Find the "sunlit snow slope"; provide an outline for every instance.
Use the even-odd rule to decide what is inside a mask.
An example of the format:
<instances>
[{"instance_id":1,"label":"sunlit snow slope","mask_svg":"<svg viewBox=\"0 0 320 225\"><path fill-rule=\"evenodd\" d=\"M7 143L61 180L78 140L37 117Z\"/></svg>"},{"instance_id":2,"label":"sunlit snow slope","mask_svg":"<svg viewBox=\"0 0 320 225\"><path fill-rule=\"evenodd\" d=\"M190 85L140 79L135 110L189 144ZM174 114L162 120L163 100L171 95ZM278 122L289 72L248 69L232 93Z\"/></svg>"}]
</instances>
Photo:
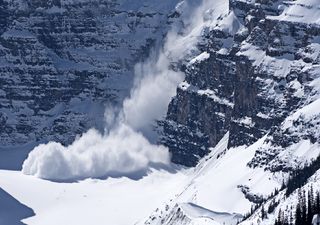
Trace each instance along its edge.
<instances>
[{"instance_id":1,"label":"sunlit snow slope","mask_svg":"<svg viewBox=\"0 0 320 225\"><path fill-rule=\"evenodd\" d=\"M187 176L183 171L176 172L158 171L154 170L144 177L137 177L136 179L122 178L109 178L105 180L101 180L89 179L84 181L73 183L57 183L40 179L33 177L24 175L16 171L2 171L0 173L0 187L6 191L20 202L33 209L35 216L23 220L24 223L32 225L86 225L90 224L99 225L128 225L133 224L149 214L159 205L164 201L174 197L175 192L182 189L185 180ZM7 204L0 199L1 204ZM0 225L12 225L1 223L0 219ZM21 214L18 210L15 215Z\"/></svg>"}]
</instances>

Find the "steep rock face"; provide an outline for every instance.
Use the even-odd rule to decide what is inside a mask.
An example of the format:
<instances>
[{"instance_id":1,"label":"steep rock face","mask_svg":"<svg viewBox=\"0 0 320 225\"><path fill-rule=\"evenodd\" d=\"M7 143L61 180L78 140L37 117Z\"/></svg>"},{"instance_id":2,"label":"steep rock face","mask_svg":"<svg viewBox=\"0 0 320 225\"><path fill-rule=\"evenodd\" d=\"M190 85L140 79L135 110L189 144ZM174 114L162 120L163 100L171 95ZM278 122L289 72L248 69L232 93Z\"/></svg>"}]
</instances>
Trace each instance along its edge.
<instances>
[{"instance_id":1,"label":"steep rock face","mask_svg":"<svg viewBox=\"0 0 320 225\"><path fill-rule=\"evenodd\" d=\"M103 130L103 122L104 109L106 105L119 103L128 93L132 83L135 63L146 58L149 50L158 40L162 39L170 21L169 15L176 5L177 1L164 1L161 5L151 1L100 0L90 1L70 1L66 0L42 1L35 0L29 1L7 0L0 0L0 143L3 147L24 144L32 142L55 140L66 144L71 142L77 134L81 134L92 126Z\"/></svg>"},{"instance_id":2,"label":"steep rock face","mask_svg":"<svg viewBox=\"0 0 320 225\"><path fill-rule=\"evenodd\" d=\"M171 136L164 136L165 143L169 146L173 153L173 161L179 163L191 166L197 161L198 156L203 157L207 152L208 147L212 146L219 141L228 130L230 126L230 121L234 105L233 102L233 85L232 76L228 75L233 73L235 65L230 61L226 59L220 60L210 56L210 58L198 66L190 66L186 72L186 81L180 84L177 91L177 97L170 103L166 122L164 126L164 131Z\"/></svg>"},{"instance_id":3,"label":"steep rock face","mask_svg":"<svg viewBox=\"0 0 320 225\"><path fill-rule=\"evenodd\" d=\"M301 19L303 15L310 13L318 13L317 5L313 2L306 4L294 1L290 2L274 1L230 1L229 5L230 11L221 16L217 23L203 32L202 39L198 47L200 54L185 65L186 79L178 88L176 97L170 103L166 120L162 122L163 126L162 143L169 147L173 155L173 162L189 166L194 166L200 158L207 154L210 147L214 147L226 132L230 131L229 147L251 144L269 132L267 141L269 148L260 151L264 156L258 154L252 161L252 166L265 165L272 159L281 152L281 148L286 147L305 139L309 139L315 141L319 140L319 135L311 131L306 135L302 136L292 135L278 126L291 114L300 108L318 99L318 89L316 85L319 75L319 21L315 21L311 18ZM257 163L262 157L270 159ZM272 157L267 155L271 152L276 152Z\"/></svg>"}]
</instances>

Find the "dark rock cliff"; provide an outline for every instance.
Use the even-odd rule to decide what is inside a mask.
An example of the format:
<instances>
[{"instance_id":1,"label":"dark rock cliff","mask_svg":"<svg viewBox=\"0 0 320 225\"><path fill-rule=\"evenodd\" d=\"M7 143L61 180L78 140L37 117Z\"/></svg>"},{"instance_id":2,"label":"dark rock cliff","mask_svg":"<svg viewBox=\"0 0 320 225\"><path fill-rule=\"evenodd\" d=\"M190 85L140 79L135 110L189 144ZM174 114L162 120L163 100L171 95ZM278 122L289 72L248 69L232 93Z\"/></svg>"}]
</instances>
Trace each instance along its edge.
<instances>
[{"instance_id":1,"label":"dark rock cliff","mask_svg":"<svg viewBox=\"0 0 320 225\"><path fill-rule=\"evenodd\" d=\"M175 7L177 1L165 1L160 5L150 1L101 0L79 1L56 0L50 1L33 0L29 1L7 0L0 0L0 143L2 147L25 144L31 142L37 142L53 140L67 144L74 140L75 136L84 132L92 127L103 129L104 109L106 104L118 104L127 95L132 84L135 63L148 56L148 52L157 40L162 39L168 28L168 15Z\"/></svg>"},{"instance_id":2,"label":"dark rock cliff","mask_svg":"<svg viewBox=\"0 0 320 225\"><path fill-rule=\"evenodd\" d=\"M297 135L284 135L285 131L279 127L288 115L317 98L318 90L310 84L319 77L319 45L320 25L295 21L295 14L292 19L281 19L284 4L289 4L294 6L294 2L271 1L271 0L251 2L232 0L229 5L231 11L220 19L233 22L229 26L235 26L234 30L226 29L218 24L207 32L204 32L199 48L199 52L208 56L199 60L194 59L187 63L185 71L186 75L185 81L178 87L177 94L170 103L166 119L162 121L163 131L161 142L171 150L173 157L173 162L194 167L200 158L207 154L211 147L214 147L226 132L230 132L229 147L234 147L242 145L250 145L263 136L269 133L265 149L258 152L251 165L256 166L268 163L280 153L282 144L288 146L302 139L308 138L318 142L319 134L314 131L308 132L309 137L297 137ZM269 152L276 152L270 157ZM266 160L260 161L261 157Z\"/></svg>"}]
</instances>

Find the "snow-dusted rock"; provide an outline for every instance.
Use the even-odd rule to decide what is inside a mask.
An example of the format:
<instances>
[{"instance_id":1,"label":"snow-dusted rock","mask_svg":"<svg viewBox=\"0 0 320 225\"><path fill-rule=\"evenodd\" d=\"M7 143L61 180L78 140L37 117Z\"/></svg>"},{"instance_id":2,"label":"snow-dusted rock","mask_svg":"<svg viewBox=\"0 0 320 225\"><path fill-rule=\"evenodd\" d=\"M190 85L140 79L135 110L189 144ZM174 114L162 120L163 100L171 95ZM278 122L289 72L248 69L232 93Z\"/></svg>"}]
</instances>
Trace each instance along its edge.
<instances>
[{"instance_id":1,"label":"snow-dusted rock","mask_svg":"<svg viewBox=\"0 0 320 225\"><path fill-rule=\"evenodd\" d=\"M103 120L106 105L122 103L123 97L127 96L132 85L134 73L134 65L147 57L152 46L156 45L163 37L169 27L169 23L174 19L171 15L175 10L176 1L166 0L159 4L154 1L148 0L139 1L113 0L76 1L68 0L40 1L0 0L0 127L0 139L1 149L33 142L58 141L64 144L71 143L77 135L81 134L93 127L103 130L104 126Z\"/></svg>"}]
</instances>

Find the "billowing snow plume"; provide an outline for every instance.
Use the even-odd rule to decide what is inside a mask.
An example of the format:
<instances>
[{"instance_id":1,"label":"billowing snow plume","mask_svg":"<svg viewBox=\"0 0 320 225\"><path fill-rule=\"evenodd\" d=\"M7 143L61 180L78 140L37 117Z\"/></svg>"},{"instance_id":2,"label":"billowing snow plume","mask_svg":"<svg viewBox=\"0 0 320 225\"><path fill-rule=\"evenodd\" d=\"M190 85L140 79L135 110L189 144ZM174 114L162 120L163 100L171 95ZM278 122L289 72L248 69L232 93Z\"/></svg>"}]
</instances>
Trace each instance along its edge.
<instances>
[{"instance_id":1,"label":"billowing snow plume","mask_svg":"<svg viewBox=\"0 0 320 225\"><path fill-rule=\"evenodd\" d=\"M115 176L125 176L146 170L153 164L169 164L170 160L169 153L165 147L152 144L157 138L152 129L155 121L165 116L170 99L175 95L176 87L184 79L184 74L173 69L172 62L177 62L197 51L196 45L203 29L217 19L221 12L227 12L228 8L224 1L216 1L204 0L201 5L199 1L182 1L177 6L176 10L181 16L181 20L176 23L168 34L165 42L158 54L152 54L146 62L137 64L135 68L135 80L130 97L124 100L122 109L115 114L113 109L107 108L106 113L106 130L104 135L93 129L84 134L68 147L64 147L59 143L52 142L36 147L24 162L22 170L24 174L33 175L41 178L57 180L68 180L92 177Z\"/></svg>"},{"instance_id":2,"label":"billowing snow plume","mask_svg":"<svg viewBox=\"0 0 320 225\"><path fill-rule=\"evenodd\" d=\"M25 161L22 170L24 174L33 175L44 179L61 180L69 180L92 177L119 176L127 176L134 175L138 172L145 171L152 165L157 164L168 165L170 161L168 149L163 146L151 144L149 140L154 141L156 137L152 129L155 120L160 118L165 115L168 103L175 94L176 87L183 78L183 74L169 69L170 64L168 59L163 53L155 60L149 60L136 66L136 77L135 84L131 92L131 96L124 101L122 109L118 110L108 107L105 113L106 126L105 130L105 134L101 134L97 131L93 129L84 134L68 147L64 147L60 143L52 142L40 145L33 150Z\"/></svg>"},{"instance_id":3,"label":"billowing snow plume","mask_svg":"<svg viewBox=\"0 0 320 225\"><path fill-rule=\"evenodd\" d=\"M70 146L64 148L60 143L52 142L40 145L33 150L29 155L28 159L23 163L23 173L34 175L38 177L46 179L63 180L93 177L133 175L136 172L144 171L152 163L168 164L170 159L167 149L162 146L151 145L141 134L136 132L128 126L122 124L114 129L107 135L102 135L93 129L84 134Z\"/></svg>"},{"instance_id":4,"label":"billowing snow plume","mask_svg":"<svg viewBox=\"0 0 320 225\"><path fill-rule=\"evenodd\" d=\"M162 53L156 61L150 59L146 62L141 64L137 64L135 68L136 72L135 74L139 76L144 75L143 79L137 79L134 87L131 92L131 97L125 100L123 106L124 119L134 129L142 132L149 140L154 141L157 135L153 132L152 127L155 120L165 116L170 99L175 95L177 85L183 80L183 74L169 69L170 63L168 58Z\"/></svg>"},{"instance_id":5,"label":"billowing snow plume","mask_svg":"<svg viewBox=\"0 0 320 225\"><path fill-rule=\"evenodd\" d=\"M33 175L44 179L61 180L69 180L92 177L117 176L125 176L134 175L134 173L147 170L152 165L157 164L168 165L170 161L168 149L163 146L154 145L150 143L156 141L156 135L152 129L155 121L165 115L169 101L175 95L176 87L183 79L183 74L170 69L170 61L162 51L157 58L153 57L143 63L137 64L135 68L136 79L129 98L125 99L122 109L117 111L113 108L107 108L105 115L106 125L105 134L101 134L97 131L93 129L84 134L68 147L64 147L60 143L52 142L46 144L40 145L33 150L25 161L22 170L24 174Z\"/></svg>"},{"instance_id":6,"label":"billowing snow plume","mask_svg":"<svg viewBox=\"0 0 320 225\"><path fill-rule=\"evenodd\" d=\"M170 69L170 61L162 51L157 58L152 57L144 63L137 64L135 68L136 79L129 98L124 100L122 109L118 110L109 107L106 109L105 116L106 123L105 134L101 134L97 131L93 129L84 134L68 147L64 147L60 143L52 142L36 147L29 155L25 161L22 170L24 174L33 175L44 179L63 180L68 180L92 177L117 176L125 176L134 175L134 173L147 170L152 165L157 164L168 165L170 161L169 153L167 148L149 143L156 140L156 135L152 128L155 121L165 115L169 101L175 95L176 87L183 79L183 74Z\"/></svg>"}]
</instances>

